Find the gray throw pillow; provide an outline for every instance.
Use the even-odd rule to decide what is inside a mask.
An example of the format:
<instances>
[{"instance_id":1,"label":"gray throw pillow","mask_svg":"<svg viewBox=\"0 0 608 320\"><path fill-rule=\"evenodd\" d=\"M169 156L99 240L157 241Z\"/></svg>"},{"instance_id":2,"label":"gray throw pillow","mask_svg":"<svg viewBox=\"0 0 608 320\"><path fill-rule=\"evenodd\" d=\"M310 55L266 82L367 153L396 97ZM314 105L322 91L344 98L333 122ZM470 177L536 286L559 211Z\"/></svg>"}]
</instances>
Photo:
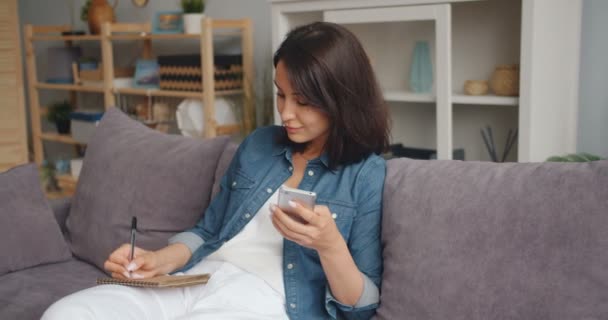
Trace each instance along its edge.
<instances>
[{"instance_id":1,"label":"gray throw pillow","mask_svg":"<svg viewBox=\"0 0 608 320\"><path fill-rule=\"evenodd\" d=\"M503 164L451 161L423 161L400 159L388 161L384 193L383 222L384 268L381 305L377 315L382 319L464 319L471 320L506 319L608 319L608 161L573 164L551 163L517 163Z\"/></svg>"},{"instance_id":2,"label":"gray throw pillow","mask_svg":"<svg viewBox=\"0 0 608 320\"><path fill-rule=\"evenodd\" d=\"M101 269L109 254L120 245L129 242L131 217L136 216L138 220L137 246L150 250L155 250L167 245L167 240L173 235L195 225L209 203L218 159L229 139L222 137L206 140L165 134L152 130L132 119L116 108L110 108L100 122L88 146L67 224L72 251L78 257L95 265Z\"/></svg>"},{"instance_id":3,"label":"gray throw pillow","mask_svg":"<svg viewBox=\"0 0 608 320\"><path fill-rule=\"evenodd\" d=\"M36 164L26 164L9 170L0 174L0 275L34 266L50 263L65 261L71 259L71 254L51 209L42 191Z\"/></svg>"}]
</instances>

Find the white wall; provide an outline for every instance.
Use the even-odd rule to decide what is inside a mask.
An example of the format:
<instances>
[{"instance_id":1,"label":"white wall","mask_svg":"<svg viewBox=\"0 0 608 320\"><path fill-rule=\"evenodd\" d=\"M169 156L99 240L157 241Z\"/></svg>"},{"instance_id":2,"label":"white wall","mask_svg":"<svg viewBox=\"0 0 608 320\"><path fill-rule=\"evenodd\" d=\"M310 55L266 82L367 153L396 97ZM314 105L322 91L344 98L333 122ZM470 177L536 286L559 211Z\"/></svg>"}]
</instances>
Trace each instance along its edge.
<instances>
[{"instance_id":1,"label":"white wall","mask_svg":"<svg viewBox=\"0 0 608 320\"><path fill-rule=\"evenodd\" d=\"M608 30L608 0L584 0L582 25L580 79L580 97L578 143L577 148L578 152L586 152L608 157L608 38L605 31Z\"/></svg>"}]
</instances>

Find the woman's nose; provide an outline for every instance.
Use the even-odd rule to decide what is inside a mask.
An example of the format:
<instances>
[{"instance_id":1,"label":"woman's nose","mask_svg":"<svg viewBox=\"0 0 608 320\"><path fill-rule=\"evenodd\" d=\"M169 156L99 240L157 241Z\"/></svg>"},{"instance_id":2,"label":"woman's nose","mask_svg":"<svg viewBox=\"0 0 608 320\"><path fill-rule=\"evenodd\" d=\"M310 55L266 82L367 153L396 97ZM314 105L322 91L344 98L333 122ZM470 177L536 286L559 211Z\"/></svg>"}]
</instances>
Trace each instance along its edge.
<instances>
[{"instance_id":1,"label":"woman's nose","mask_svg":"<svg viewBox=\"0 0 608 320\"><path fill-rule=\"evenodd\" d=\"M287 121L295 118L295 107L293 102L289 101L291 99L286 99L282 107L282 110L280 110L281 119L285 122Z\"/></svg>"}]
</instances>

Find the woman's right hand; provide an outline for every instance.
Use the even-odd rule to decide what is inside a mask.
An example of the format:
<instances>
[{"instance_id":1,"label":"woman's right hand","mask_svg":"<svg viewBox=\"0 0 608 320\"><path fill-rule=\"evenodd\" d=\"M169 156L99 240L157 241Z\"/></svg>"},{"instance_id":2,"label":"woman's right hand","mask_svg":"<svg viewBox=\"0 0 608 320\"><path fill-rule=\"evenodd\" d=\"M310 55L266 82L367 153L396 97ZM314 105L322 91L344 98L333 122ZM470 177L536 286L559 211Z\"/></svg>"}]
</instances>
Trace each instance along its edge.
<instances>
[{"instance_id":1,"label":"woman's right hand","mask_svg":"<svg viewBox=\"0 0 608 320\"><path fill-rule=\"evenodd\" d=\"M134 250L134 257L133 262L129 260L131 245L127 243L121 246L113 252L110 255L104 264L104 268L109 272L110 272L112 277L122 279L129 278L138 279L149 278L157 275L162 274L155 252L146 250L136 247Z\"/></svg>"},{"instance_id":2,"label":"woman's right hand","mask_svg":"<svg viewBox=\"0 0 608 320\"><path fill-rule=\"evenodd\" d=\"M113 252L110 255L104 264L104 268L109 272L113 278L125 279L127 278L138 279L142 279L170 273L185 265L191 255L190 249L183 244L173 244L161 249L157 251L150 251L135 247L134 252L134 257L132 261L129 260L131 245L127 243L121 246Z\"/></svg>"}]
</instances>

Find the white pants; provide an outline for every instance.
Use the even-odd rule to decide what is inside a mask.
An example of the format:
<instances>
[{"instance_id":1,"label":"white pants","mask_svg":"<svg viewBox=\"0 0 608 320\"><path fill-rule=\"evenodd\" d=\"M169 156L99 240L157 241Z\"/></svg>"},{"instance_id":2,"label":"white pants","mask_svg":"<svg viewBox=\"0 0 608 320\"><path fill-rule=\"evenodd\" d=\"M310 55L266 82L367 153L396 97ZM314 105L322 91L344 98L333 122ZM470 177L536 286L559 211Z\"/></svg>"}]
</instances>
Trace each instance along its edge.
<instances>
[{"instance_id":1,"label":"white pants","mask_svg":"<svg viewBox=\"0 0 608 320\"><path fill-rule=\"evenodd\" d=\"M237 319L266 320L287 319L284 298L263 280L227 262L215 261L202 261L184 274L212 273L211 277L206 285L199 285L181 288L165 288L159 289L139 288L116 285L100 285L66 296L49 307L42 316L42 320L67 319L214 319L220 320Z\"/></svg>"}]
</instances>

